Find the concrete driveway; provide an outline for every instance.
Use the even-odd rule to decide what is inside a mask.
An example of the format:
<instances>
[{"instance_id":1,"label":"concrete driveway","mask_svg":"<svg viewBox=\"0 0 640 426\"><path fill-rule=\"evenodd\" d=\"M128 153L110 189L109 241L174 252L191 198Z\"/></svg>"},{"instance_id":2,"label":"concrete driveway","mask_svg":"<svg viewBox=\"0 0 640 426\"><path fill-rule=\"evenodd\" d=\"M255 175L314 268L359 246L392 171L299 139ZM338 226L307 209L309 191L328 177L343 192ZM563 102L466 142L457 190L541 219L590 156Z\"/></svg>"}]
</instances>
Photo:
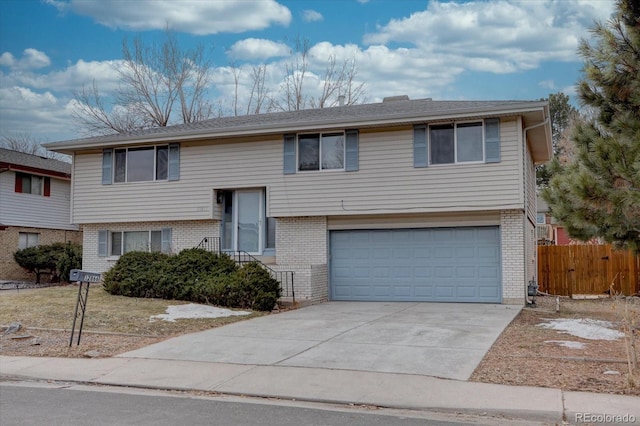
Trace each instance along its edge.
<instances>
[{"instance_id":1,"label":"concrete driveway","mask_svg":"<svg viewBox=\"0 0 640 426\"><path fill-rule=\"evenodd\" d=\"M291 366L424 375L461 380L467 380L498 336L519 312L521 307L508 305L394 302L330 302L257 318L201 332L181 336L120 355L127 357L257 365Z\"/></svg>"}]
</instances>

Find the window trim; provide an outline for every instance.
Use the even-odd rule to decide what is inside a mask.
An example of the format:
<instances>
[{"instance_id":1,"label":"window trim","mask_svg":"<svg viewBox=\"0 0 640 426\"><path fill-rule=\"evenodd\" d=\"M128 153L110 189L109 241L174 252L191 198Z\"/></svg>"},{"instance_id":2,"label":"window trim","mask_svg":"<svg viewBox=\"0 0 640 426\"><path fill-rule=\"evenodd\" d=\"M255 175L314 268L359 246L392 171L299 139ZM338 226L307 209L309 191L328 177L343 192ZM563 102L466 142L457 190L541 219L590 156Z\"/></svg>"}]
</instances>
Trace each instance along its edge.
<instances>
[{"instance_id":1,"label":"window trim","mask_svg":"<svg viewBox=\"0 0 640 426\"><path fill-rule=\"evenodd\" d=\"M432 123L428 125L427 138L428 162L429 166L437 167L461 164L469 165L472 164L482 164L486 163L486 139L485 120L464 120L460 121L454 121L438 123ZM459 124L480 124L481 130L481 137L482 157L480 160L466 161L458 161L458 133L457 129ZM433 156L431 150L432 145L431 130L432 126L445 126L448 125L453 125L454 162L448 163L433 163Z\"/></svg>"},{"instance_id":2,"label":"window trim","mask_svg":"<svg viewBox=\"0 0 640 426\"><path fill-rule=\"evenodd\" d=\"M147 182L162 182L169 181L169 144L162 144L158 145L150 145L114 148L111 160L111 167L112 173L111 182L114 184L133 184ZM153 179L149 180L143 180L129 181L129 171L128 167L129 163L129 150L139 151L146 150L153 150L153 172L152 170ZM158 179L158 148L165 148L167 151L166 177L163 179ZM125 165L124 163L125 175L123 181L116 181L117 169L116 165L117 157L117 153L125 150Z\"/></svg>"},{"instance_id":3,"label":"window trim","mask_svg":"<svg viewBox=\"0 0 640 426\"><path fill-rule=\"evenodd\" d=\"M335 172L346 171L346 158L347 154L346 149L347 149L346 132L345 130L335 130L337 131L314 132L296 133L295 149L296 147L296 173L307 173L330 172ZM343 149L342 168L334 168L328 169L322 168L322 134L331 135L342 135L343 141ZM300 136L304 136L307 135L318 135L318 170L300 170L300 155L301 151L300 146Z\"/></svg>"},{"instance_id":4,"label":"window trim","mask_svg":"<svg viewBox=\"0 0 640 426\"><path fill-rule=\"evenodd\" d=\"M163 252L162 247L162 229L150 229L148 230L134 230L108 231L107 250L107 257L115 258L121 256L127 252L124 251L125 245L124 233L142 232L146 232L148 235L148 252ZM151 251L152 239L152 233L157 231L160 235L160 250L156 251ZM119 254L113 252L113 234L120 234L120 247ZM139 250L132 250L135 251L141 251Z\"/></svg>"},{"instance_id":5,"label":"window trim","mask_svg":"<svg viewBox=\"0 0 640 426\"><path fill-rule=\"evenodd\" d=\"M15 171L15 179L14 192L21 194L27 194L37 196L46 197L50 197L51 185L51 177L37 174L23 172L19 171ZM37 193L31 192L34 177L40 179L39 191ZM29 192L25 192L25 187L22 180L26 177L29 178Z\"/></svg>"}]
</instances>

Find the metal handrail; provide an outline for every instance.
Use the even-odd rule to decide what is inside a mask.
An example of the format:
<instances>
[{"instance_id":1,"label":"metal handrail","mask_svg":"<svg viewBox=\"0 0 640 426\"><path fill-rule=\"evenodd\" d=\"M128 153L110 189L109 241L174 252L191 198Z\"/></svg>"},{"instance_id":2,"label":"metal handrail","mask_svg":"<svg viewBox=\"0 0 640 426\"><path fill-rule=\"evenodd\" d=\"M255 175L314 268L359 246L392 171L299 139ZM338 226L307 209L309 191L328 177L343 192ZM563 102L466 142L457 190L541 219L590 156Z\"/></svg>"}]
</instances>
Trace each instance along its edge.
<instances>
[{"instance_id":1,"label":"metal handrail","mask_svg":"<svg viewBox=\"0 0 640 426\"><path fill-rule=\"evenodd\" d=\"M257 262L259 264L269 273L271 277L275 279L280 283L283 297L291 297L294 304L295 302L294 275L294 271L282 271L274 269L265 264L257 258L245 251L239 250L234 251L221 249L220 237L204 237L196 248L221 254L224 253L230 256L236 263L241 264L253 262Z\"/></svg>"},{"instance_id":2,"label":"metal handrail","mask_svg":"<svg viewBox=\"0 0 640 426\"><path fill-rule=\"evenodd\" d=\"M204 237L201 241L196 248L218 253L221 253L221 246L219 237Z\"/></svg>"},{"instance_id":3,"label":"metal handrail","mask_svg":"<svg viewBox=\"0 0 640 426\"><path fill-rule=\"evenodd\" d=\"M295 301L294 276L294 271L284 271L276 270L268 266L252 255L245 251L239 250L234 251L223 252L229 254L236 263L241 264L253 262L257 262L262 267L275 279L281 284L282 294L281 296L288 297L292 297L293 304Z\"/></svg>"}]
</instances>

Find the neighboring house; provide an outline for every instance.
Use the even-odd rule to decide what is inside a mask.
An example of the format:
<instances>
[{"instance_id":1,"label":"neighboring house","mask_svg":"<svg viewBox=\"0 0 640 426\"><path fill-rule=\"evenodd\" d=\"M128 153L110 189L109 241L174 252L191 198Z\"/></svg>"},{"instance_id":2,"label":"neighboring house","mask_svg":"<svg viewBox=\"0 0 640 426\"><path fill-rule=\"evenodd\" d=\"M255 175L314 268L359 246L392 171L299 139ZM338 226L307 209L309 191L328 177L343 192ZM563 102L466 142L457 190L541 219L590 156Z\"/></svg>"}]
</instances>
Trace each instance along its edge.
<instances>
[{"instance_id":1,"label":"neighboring house","mask_svg":"<svg viewBox=\"0 0 640 426\"><path fill-rule=\"evenodd\" d=\"M296 298L314 302L341 300L480 302L523 304L526 284L535 274L535 223L536 219L535 164L547 162L552 155L548 103L540 101L438 101L395 97L380 103L213 119L197 123L47 144L48 149L73 155L72 222L84 225L84 270L102 272L108 270L123 252L140 249L173 252L197 246L204 237L219 237L224 250L243 250L256 256L276 270L294 270Z\"/></svg>"},{"instance_id":2,"label":"neighboring house","mask_svg":"<svg viewBox=\"0 0 640 426\"><path fill-rule=\"evenodd\" d=\"M604 242L597 238L587 241L588 242L572 239L569 235L566 229L552 216L547 202L542 197L538 196L537 199L537 231L538 245L564 245L587 244L603 244Z\"/></svg>"},{"instance_id":3,"label":"neighboring house","mask_svg":"<svg viewBox=\"0 0 640 426\"><path fill-rule=\"evenodd\" d=\"M0 148L0 248L0 280L30 280L35 277L14 262L13 253L19 249L39 245L70 241L80 244L83 236L77 225L72 225L70 221L71 164L38 156Z\"/></svg>"},{"instance_id":4,"label":"neighboring house","mask_svg":"<svg viewBox=\"0 0 640 426\"><path fill-rule=\"evenodd\" d=\"M543 198L538 195L537 198L537 215L536 222L538 245L562 245L569 244L569 239L563 227L557 223L555 219L551 216L548 204Z\"/></svg>"}]
</instances>

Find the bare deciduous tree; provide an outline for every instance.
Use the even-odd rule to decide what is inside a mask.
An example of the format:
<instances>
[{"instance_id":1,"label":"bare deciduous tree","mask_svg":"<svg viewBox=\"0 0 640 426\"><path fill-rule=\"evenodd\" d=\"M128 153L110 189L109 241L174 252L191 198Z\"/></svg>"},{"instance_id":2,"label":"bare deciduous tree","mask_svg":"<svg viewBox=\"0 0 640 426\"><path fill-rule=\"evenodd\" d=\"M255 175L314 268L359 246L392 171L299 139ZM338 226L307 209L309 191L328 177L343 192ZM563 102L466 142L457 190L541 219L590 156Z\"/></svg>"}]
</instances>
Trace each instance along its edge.
<instances>
[{"instance_id":1,"label":"bare deciduous tree","mask_svg":"<svg viewBox=\"0 0 640 426\"><path fill-rule=\"evenodd\" d=\"M269 98L270 92L265 82L266 78L267 66L266 64L252 66L251 80L252 84L250 94L247 104L246 114L259 114L263 111Z\"/></svg>"},{"instance_id":2,"label":"bare deciduous tree","mask_svg":"<svg viewBox=\"0 0 640 426\"><path fill-rule=\"evenodd\" d=\"M89 134L100 134L117 133L152 127L163 127L173 123L190 123L213 117L213 107L206 97L207 88L211 80L210 62L201 46L191 50L185 50L180 47L174 34L167 28L163 43L145 46L140 38L135 38L130 45L126 38L123 42L123 66L117 70L121 84L112 99L114 106L110 111L107 107L108 101L99 91L95 81L91 88L84 88L74 96L77 104L75 117L80 129Z\"/></svg>"},{"instance_id":3,"label":"bare deciduous tree","mask_svg":"<svg viewBox=\"0 0 640 426\"><path fill-rule=\"evenodd\" d=\"M310 72L310 46L309 41L298 36L295 41L294 48L291 53L292 59L285 64L286 72L285 79L281 85L278 99L273 101L271 109L290 111L296 111L310 107L315 108L322 108L334 106L339 102L340 97L344 95L344 105L350 105L365 102L365 83L356 81L358 70L355 56L339 64L335 56L330 55L323 73L319 77L322 86L319 95L313 96L306 85Z\"/></svg>"},{"instance_id":4,"label":"bare deciduous tree","mask_svg":"<svg viewBox=\"0 0 640 426\"><path fill-rule=\"evenodd\" d=\"M46 150L41 144L43 142L28 134L18 134L16 135L6 135L0 136L0 147L19 152L54 159L56 160L69 162L70 157L66 155Z\"/></svg>"},{"instance_id":5,"label":"bare deciduous tree","mask_svg":"<svg viewBox=\"0 0 640 426\"><path fill-rule=\"evenodd\" d=\"M307 103L307 98L304 92L304 80L309 68L309 59L310 43L308 39L304 39L297 35L295 40L295 44L294 48L291 52L292 60L285 65L285 77L280 89L280 94L279 99L273 99L270 109L286 111L297 111L305 108Z\"/></svg>"},{"instance_id":6,"label":"bare deciduous tree","mask_svg":"<svg viewBox=\"0 0 640 426\"><path fill-rule=\"evenodd\" d=\"M364 100L365 92L365 82L356 83L357 69L355 57L344 61L340 67L337 67L335 56L331 55L327 62L327 66L324 73L321 77L322 85L323 83L321 94L316 98L311 98L310 103L313 108L320 108L336 106L339 102L339 97L344 95L344 104L349 105L356 104Z\"/></svg>"}]
</instances>

